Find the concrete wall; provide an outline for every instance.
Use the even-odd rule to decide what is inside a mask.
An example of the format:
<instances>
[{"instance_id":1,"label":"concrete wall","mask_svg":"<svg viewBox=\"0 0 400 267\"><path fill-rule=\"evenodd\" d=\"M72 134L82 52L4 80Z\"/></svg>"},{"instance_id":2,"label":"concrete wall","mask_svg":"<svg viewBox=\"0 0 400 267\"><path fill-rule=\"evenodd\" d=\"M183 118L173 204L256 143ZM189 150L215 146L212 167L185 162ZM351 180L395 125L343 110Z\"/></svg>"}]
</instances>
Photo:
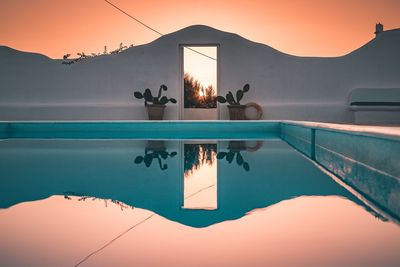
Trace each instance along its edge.
<instances>
[{"instance_id":1,"label":"concrete wall","mask_svg":"<svg viewBox=\"0 0 400 267\"><path fill-rule=\"evenodd\" d=\"M252 42L234 34L220 31L198 24L164 36L148 44L131 48L119 54L102 56L79 62L70 66L62 65L60 60L52 60L42 55L17 51L6 47L0 47L0 120L25 120L36 119L49 120L147 119L143 103L133 98L133 91L149 87L155 91L162 83L169 87L168 96L178 99L178 105L169 104L166 110L166 119L179 119L181 99L181 71L180 44L219 44L219 93L224 94L229 90L240 89L246 82L251 84L250 92L244 96L243 102L257 102L264 108L264 119L280 119L349 122L353 121L353 114L348 108L348 95L353 88L400 88L400 30L386 31L361 48L343 57L327 58L299 57L284 54L268 46ZM219 107L220 119L228 119L228 109L224 105Z\"/></svg>"}]
</instances>

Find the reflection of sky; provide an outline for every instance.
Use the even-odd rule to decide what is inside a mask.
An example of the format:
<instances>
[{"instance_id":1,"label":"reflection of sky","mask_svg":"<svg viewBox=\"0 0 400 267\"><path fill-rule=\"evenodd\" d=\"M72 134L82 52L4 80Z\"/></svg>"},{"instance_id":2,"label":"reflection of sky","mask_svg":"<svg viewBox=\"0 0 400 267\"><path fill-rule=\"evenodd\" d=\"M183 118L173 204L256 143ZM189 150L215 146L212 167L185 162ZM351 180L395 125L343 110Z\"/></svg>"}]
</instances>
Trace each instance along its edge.
<instances>
[{"instance_id":1,"label":"reflection of sky","mask_svg":"<svg viewBox=\"0 0 400 267\"><path fill-rule=\"evenodd\" d=\"M205 228L194 228L170 221L160 216L156 215L127 233L107 247L91 257L80 266L155 266L292 266L397 266L400 261L398 250L400 246L400 234L399 227L392 223L379 220L350 200L334 197L302 197L284 201L266 209L259 209L238 220L224 222ZM3 266L73 266L85 257L137 223L150 216L152 212L138 208L121 210L120 206L110 203L106 207L103 199L79 201L74 196L70 201L58 196L39 201L23 203L0 211L0 261Z\"/></svg>"},{"instance_id":2,"label":"reflection of sky","mask_svg":"<svg viewBox=\"0 0 400 267\"><path fill-rule=\"evenodd\" d=\"M192 75L196 79L204 86L212 85L216 89L217 79L216 75L217 69L217 61L211 59L197 53L186 48L184 48L184 72ZM190 47L190 48L216 59L217 57L217 47Z\"/></svg>"},{"instance_id":3,"label":"reflection of sky","mask_svg":"<svg viewBox=\"0 0 400 267\"><path fill-rule=\"evenodd\" d=\"M186 162L192 162L195 164L189 170L184 173L184 203L183 208L188 209L207 209L211 210L217 208L217 171L216 148L216 144L184 144L185 156L190 158L183 160ZM197 152L197 156L187 152L186 149L190 152L195 153Z\"/></svg>"},{"instance_id":4,"label":"reflection of sky","mask_svg":"<svg viewBox=\"0 0 400 267\"><path fill-rule=\"evenodd\" d=\"M194 169L193 171L188 173L185 177L184 182L184 208L194 208L209 209L213 209L217 208L217 163L216 161L211 165L206 163L201 165L198 169Z\"/></svg>"}]
</instances>

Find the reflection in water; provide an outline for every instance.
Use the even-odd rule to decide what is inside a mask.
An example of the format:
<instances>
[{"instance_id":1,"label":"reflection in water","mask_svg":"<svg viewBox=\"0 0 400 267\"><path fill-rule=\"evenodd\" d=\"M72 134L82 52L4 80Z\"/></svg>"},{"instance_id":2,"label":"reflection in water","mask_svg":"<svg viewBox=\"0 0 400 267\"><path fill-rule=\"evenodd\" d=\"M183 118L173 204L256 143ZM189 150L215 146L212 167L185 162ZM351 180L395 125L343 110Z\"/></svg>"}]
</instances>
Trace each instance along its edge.
<instances>
[{"instance_id":1,"label":"reflection in water","mask_svg":"<svg viewBox=\"0 0 400 267\"><path fill-rule=\"evenodd\" d=\"M285 200L300 196L327 196L332 195L341 196L351 200L375 215L369 206L339 185L285 143L277 140L265 140L262 146L256 143L220 141L217 144L220 151L240 152L244 162L248 162L251 171L234 166L226 160L218 160L218 186L214 188L209 187L217 183L215 174L215 181L205 183L185 192L185 181L207 181L201 178L197 179L184 178L185 154L183 149L179 154L172 152L168 158L168 168L160 168L167 163L155 164L132 164L132 155L138 155L145 149L145 155L155 153L161 156L162 152L178 151L185 146L176 141L153 142L129 140L7 140L0 143L0 168L2 172L0 183L0 208L6 208L22 202L39 200L54 195L63 195L67 192L74 192L80 196L90 196L103 199L112 199L120 201L127 205L148 209L169 219L193 227L206 227L223 221L241 218L248 212L255 209L270 206ZM182 209L186 196L208 187L211 188L201 191L205 194L215 191L209 198L219 205L216 211ZM200 159L209 170L216 174L216 160L211 166L206 162L212 162L216 149L216 143L194 148L188 144L191 150L200 151L207 151ZM195 162L196 155L189 162ZM199 207L216 206L208 204Z\"/></svg>"},{"instance_id":2,"label":"reflection in water","mask_svg":"<svg viewBox=\"0 0 400 267\"><path fill-rule=\"evenodd\" d=\"M285 143L277 140L265 140L262 147L255 143L222 141L208 145L211 156L205 161L199 156L200 165L188 174L201 171L203 167L218 169L218 186L213 196L206 195L214 189L209 183L187 194L184 183L196 179L184 176L186 160L185 144L171 141L156 143L127 140L7 140L0 143L0 168L2 172L0 182L0 255L0 262L5 266L72 266L80 262L85 266L217 266L399 266L400 228L391 221L384 222L374 217L383 218L379 211L375 213L363 202L337 183ZM161 164L132 164L132 155L140 155L145 147L145 155L158 151L179 151L172 157L168 155L168 168L160 168L166 163L160 153ZM218 199L218 209L211 210L182 208L187 200L198 198L204 192L204 199ZM251 172L236 166L238 151L251 168ZM389 184L383 184L375 191L400 188ZM223 160L215 160L218 145L218 151L227 153ZM231 163L225 159L230 151L235 153ZM82 201L65 201L64 197L50 197L55 195L64 196ZM107 199L107 210L99 199ZM171 255L170 251L180 251L179 255ZM196 208L205 208L203 203ZM200 147L191 149L201 151Z\"/></svg>"},{"instance_id":3,"label":"reflection in water","mask_svg":"<svg viewBox=\"0 0 400 267\"><path fill-rule=\"evenodd\" d=\"M399 227L391 223L385 223L372 217L360 207L347 199L332 197L302 197L282 202L270 208L257 210L239 220L229 221L206 228L192 228L171 222L160 216L139 208L122 212L117 206L104 209L102 202L92 201L86 202L66 201L59 197L52 197L45 200L25 203L0 211L0 260L3 266L38 266L43 267L66 266L74 266L93 252L110 243L107 247L94 254L79 266L96 267L117 266L121 267L136 266L185 266L248 266L315 267L319 266L386 267L397 267L400 260L398 249L400 245L400 234ZM131 228L132 229L118 239L114 239ZM52 216L31 216L36 215L52 214Z\"/></svg>"},{"instance_id":4,"label":"reflection in water","mask_svg":"<svg viewBox=\"0 0 400 267\"><path fill-rule=\"evenodd\" d=\"M218 192L217 179L217 164L216 160L217 143L203 143L199 144L189 143L190 144L184 143L184 194L183 209L194 209L213 210L217 209L218 203L217 197Z\"/></svg>"},{"instance_id":5,"label":"reflection in water","mask_svg":"<svg viewBox=\"0 0 400 267\"><path fill-rule=\"evenodd\" d=\"M247 150L246 143L245 141L230 141L229 144L228 148L229 152L219 152L217 156L217 159L223 159L225 158L228 163L232 163L236 155L236 161L237 165L242 166L245 171L249 171L250 170L250 166L248 162L246 162L241 154L242 149L243 150Z\"/></svg>"},{"instance_id":6,"label":"reflection in water","mask_svg":"<svg viewBox=\"0 0 400 267\"><path fill-rule=\"evenodd\" d=\"M71 200L75 199L75 200L84 202L84 201L88 200L95 201L101 201L103 202L105 207L109 207L109 203L111 203L120 207L121 211L125 210L126 209L134 209L134 207L132 206L130 206L118 200L110 199L100 199L95 197L89 196L79 196L78 194L71 192L65 192L64 195L64 199Z\"/></svg>"},{"instance_id":7,"label":"reflection in water","mask_svg":"<svg viewBox=\"0 0 400 267\"><path fill-rule=\"evenodd\" d=\"M203 143L201 144L184 144L184 173L186 177L195 170L198 170L202 166L206 164L212 166L215 160L215 156L217 151L217 143Z\"/></svg>"},{"instance_id":8,"label":"reflection in water","mask_svg":"<svg viewBox=\"0 0 400 267\"><path fill-rule=\"evenodd\" d=\"M153 159L156 159L158 163L161 170L166 170L169 166L161 161L165 160L169 157L173 157L177 155L177 152L168 153L166 150L165 146L164 141L157 141L149 140L147 145L145 149L145 155L143 156L138 156L134 159L136 164L144 163L146 167L150 167L153 161Z\"/></svg>"}]
</instances>

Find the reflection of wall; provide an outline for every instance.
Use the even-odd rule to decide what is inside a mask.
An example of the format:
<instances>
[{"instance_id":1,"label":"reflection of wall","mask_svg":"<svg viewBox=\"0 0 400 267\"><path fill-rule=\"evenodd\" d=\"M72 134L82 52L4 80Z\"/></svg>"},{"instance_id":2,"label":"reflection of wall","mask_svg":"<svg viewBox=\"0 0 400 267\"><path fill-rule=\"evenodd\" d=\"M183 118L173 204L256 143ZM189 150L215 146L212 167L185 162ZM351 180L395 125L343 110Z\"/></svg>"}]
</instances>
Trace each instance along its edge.
<instances>
[{"instance_id":1,"label":"reflection of wall","mask_svg":"<svg viewBox=\"0 0 400 267\"><path fill-rule=\"evenodd\" d=\"M282 201L305 195L316 195L320 196L335 195L343 196L361 205L358 200L282 141L275 140L266 142L257 152L242 151L242 155L250 167L249 172L234 162L230 164L224 159L218 161L218 210L186 210L181 208L183 201L183 161L178 142L166 141L166 147L169 152L177 151L178 155L167 160L168 170L163 170L155 163L148 168L143 164L134 164L135 157L143 155L147 141L117 140L56 140L5 140L0 143L0 168L2 172L0 182L0 207L5 208L22 202L43 199L52 195L75 194L122 201L126 204L150 210L171 220L195 227L203 227L227 220L237 219L254 209L270 206ZM228 142L220 142L217 149L225 152L228 148Z\"/></svg>"},{"instance_id":2,"label":"reflection of wall","mask_svg":"<svg viewBox=\"0 0 400 267\"><path fill-rule=\"evenodd\" d=\"M400 140L395 138L377 138L373 136L363 135L358 135L323 129L314 129L293 125L282 125L282 138L299 150L305 154L311 157L313 149L315 152L315 161L338 176L384 208L399 218L400 218L400 167L399 162Z\"/></svg>"},{"instance_id":3,"label":"reflection of wall","mask_svg":"<svg viewBox=\"0 0 400 267\"><path fill-rule=\"evenodd\" d=\"M220 172L219 185L220 200L219 204L222 209L227 208L229 213L229 207L233 205L243 209L247 206L252 206L255 208L260 208L274 204L286 199L290 199L299 196L310 195L342 195L355 201L353 196L292 149L285 143L281 141L265 141L261 149L255 152L243 151L240 153L249 164L251 170L247 171L237 164L235 159L230 164L225 160L219 160L219 168ZM225 151L224 146L228 147L228 142L221 146L220 151Z\"/></svg>"},{"instance_id":4,"label":"reflection of wall","mask_svg":"<svg viewBox=\"0 0 400 267\"><path fill-rule=\"evenodd\" d=\"M2 172L0 191L0 207L4 208L21 202L42 199L54 195L73 194L94 196L99 198L114 199L139 207L156 210L169 208L174 210L180 203L180 161L178 157L169 158L163 162L168 164L168 170L161 170L156 161L148 168L143 164L135 164L134 160L139 155L143 155L148 141L117 140L103 141L91 140L87 141L65 140L49 141L39 140L35 141L13 140L7 140L0 143L0 168ZM166 142L166 147L169 152L178 151L179 148L175 142Z\"/></svg>"},{"instance_id":5,"label":"reflection of wall","mask_svg":"<svg viewBox=\"0 0 400 267\"><path fill-rule=\"evenodd\" d=\"M157 89L163 82L169 87L168 96L176 98L182 103L180 99L179 44L196 44L213 43L220 44L219 62L220 66L218 92L225 95L228 90L240 89L246 82L251 84L250 92L245 95L244 102L257 102L264 108L264 119L292 119L352 122L352 115L347 106L348 93L355 88L365 88L400 87L400 50L400 31L396 30L384 32L363 47L343 57L327 58L296 57L282 53L267 46L251 42L234 34L223 32L204 26L192 26L171 34L166 35L149 44L135 47L116 55L102 56L65 67L59 60L52 60L41 55L20 52L4 47L0 47L0 72L2 76L0 83L0 120L25 119L146 119L142 102L133 99L133 90L147 87ZM168 105L166 112L166 119L179 119L179 105ZM219 110L221 119L228 119L228 111L224 105Z\"/></svg>"}]
</instances>

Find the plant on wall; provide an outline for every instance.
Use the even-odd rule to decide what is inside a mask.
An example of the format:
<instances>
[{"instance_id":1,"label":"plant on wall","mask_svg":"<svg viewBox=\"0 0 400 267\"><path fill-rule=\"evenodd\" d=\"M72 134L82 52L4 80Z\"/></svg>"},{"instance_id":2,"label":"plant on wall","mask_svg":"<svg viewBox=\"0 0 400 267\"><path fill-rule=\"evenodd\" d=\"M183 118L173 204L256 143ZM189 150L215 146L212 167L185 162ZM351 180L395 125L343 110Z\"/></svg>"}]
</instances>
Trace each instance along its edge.
<instances>
[{"instance_id":1,"label":"plant on wall","mask_svg":"<svg viewBox=\"0 0 400 267\"><path fill-rule=\"evenodd\" d=\"M135 91L134 94L135 98L140 99L144 99L144 103L146 108L148 112L148 116L150 120L161 120L163 119L164 111L165 108L167 103L170 102L174 104L177 103L176 99L172 98L168 98L167 96L162 96L163 92L168 90L167 86L163 84L162 84L159 89L157 96L154 96L149 88L145 89L143 93L139 91Z\"/></svg>"},{"instance_id":2,"label":"plant on wall","mask_svg":"<svg viewBox=\"0 0 400 267\"><path fill-rule=\"evenodd\" d=\"M240 105L240 101L241 101L244 95L244 93L246 93L249 91L250 87L250 85L249 84L245 84L242 90L237 90L236 95L236 101L235 99L232 92L230 90L226 95L226 97L221 96L217 96L217 101L220 103L226 103L226 102L230 105Z\"/></svg>"},{"instance_id":3,"label":"plant on wall","mask_svg":"<svg viewBox=\"0 0 400 267\"><path fill-rule=\"evenodd\" d=\"M136 91L134 92L134 96L138 99L144 99L145 101L145 106L149 105L148 103L163 105L167 104L169 102L173 103L177 103L176 99L172 98L169 98L165 96L162 96L162 92L168 90L167 86L163 84L162 84L159 89L158 94L156 97L152 95L152 93L150 89L149 88L145 89L144 93L139 92L141 91Z\"/></svg>"},{"instance_id":4,"label":"plant on wall","mask_svg":"<svg viewBox=\"0 0 400 267\"><path fill-rule=\"evenodd\" d=\"M244 120L245 118L245 110L246 106L245 105L241 105L240 102L243 98L244 94L248 92L250 88L250 84L245 84L242 90L237 90L236 95L236 99L231 91L228 92L225 97L221 96L217 96L216 100L220 103L228 103L229 114L231 120Z\"/></svg>"},{"instance_id":5,"label":"plant on wall","mask_svg":"<svg viewBox=\"0 0 400 267\"><path fill-rule=\"evenodd\" d=\"M119 53L129 48L134 46L132 43L129 47L124 45L122 44L124 43L120 43L119 47L109 53L107 51L107 46L104 46L104 52L102 53L92 53L89 55L85 54L84 52L78 53L77 52L77 57L72 59L70 58L71 54L65 54L63 57L63 59L62 64L67 65L71 65L77 62L82 60L99 56L104 55L114 55Z\"/></svg>"}]
</instances>

